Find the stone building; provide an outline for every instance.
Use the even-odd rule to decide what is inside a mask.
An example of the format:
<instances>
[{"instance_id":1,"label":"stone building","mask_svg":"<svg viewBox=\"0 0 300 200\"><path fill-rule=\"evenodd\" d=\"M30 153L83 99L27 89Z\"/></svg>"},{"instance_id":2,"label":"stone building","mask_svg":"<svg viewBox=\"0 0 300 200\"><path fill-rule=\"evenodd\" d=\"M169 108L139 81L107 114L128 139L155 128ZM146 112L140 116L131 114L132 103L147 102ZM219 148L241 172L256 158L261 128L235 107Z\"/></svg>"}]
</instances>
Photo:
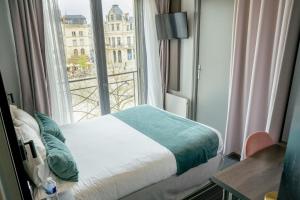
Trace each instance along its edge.
<instances>
[{"instance_id":1,"label":"stone building","mask_svg":"<svg viewBox=\"0 0 300 200\"><path fill-rule=\"evenodd\" d=\"M123 13L123 12L118 5L113 5L104 20L104 29L106 49L106 56L108 72L110 74L120 73L128 71L132 71L136 70L136 62L135 64L136 54L135 39L134 18L127 13Z\"/></svg>"}]
</instances>

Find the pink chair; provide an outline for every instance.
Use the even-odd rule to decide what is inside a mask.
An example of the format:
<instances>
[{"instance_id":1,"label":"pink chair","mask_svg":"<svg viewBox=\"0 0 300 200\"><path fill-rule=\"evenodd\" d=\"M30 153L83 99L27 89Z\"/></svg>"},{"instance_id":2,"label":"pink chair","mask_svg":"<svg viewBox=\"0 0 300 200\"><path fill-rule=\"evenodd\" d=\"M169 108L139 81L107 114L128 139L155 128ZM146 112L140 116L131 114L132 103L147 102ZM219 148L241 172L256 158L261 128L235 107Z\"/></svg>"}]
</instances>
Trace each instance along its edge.
<instances>
[{"instance_id":1,"label":"pink chair","mask_svg":"<svg viewBox=\"0 0 300 200\"><path fill-rule=\"evenodd\" d=\"M247 157L251 156L257 152L270 146L274 144L274 143L272 139L267 132L256 132L248 137L246 141L245 150L245 155L246 159Z\"/></svg>"}]
</instances>

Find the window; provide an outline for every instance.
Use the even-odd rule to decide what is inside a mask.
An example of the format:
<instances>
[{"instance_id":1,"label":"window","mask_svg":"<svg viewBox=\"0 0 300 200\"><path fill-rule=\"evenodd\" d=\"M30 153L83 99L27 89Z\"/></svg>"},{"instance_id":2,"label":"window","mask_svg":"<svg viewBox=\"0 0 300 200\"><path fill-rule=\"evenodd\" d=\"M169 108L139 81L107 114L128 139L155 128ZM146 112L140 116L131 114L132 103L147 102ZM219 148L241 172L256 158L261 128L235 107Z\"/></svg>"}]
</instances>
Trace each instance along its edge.
<instances>
[{"instance_id":1,"label":"window","mask_svg":"<svg viewBox=\"0 0 300 200\"><path fill-rule=\"evenodd\" d=\"M78 49L74 49L73 54L74 52L74 56L78 56Z\"/></svg>"},{"instance_id":2,"label":"window","mask_svg":"<svg viewBox=\"0 0 300 200\"><path fill-rule=\"evenodd\" d=\"M133 50L129 49L127 51L127 58L128 60L132 60L132 51Z\"/></svg>"},{"instance_id":3,"label":"window","mask_svg":"<svg viewBox=\"0 0 300 200\"><path fill-rule=\"evenodd\" d=\"M116 51L113 51L113 60L115 64L117 61Z\"/></svg>"},{"instance_id":4,"label":"window","mask_svg":"<svg viewBox=\"0 0 300 200\"><path fill-rule=\"evenodd\" d=\"M116 46L115 41L115 37L112 37L112 47L115 47Z\"/></svg>"},{"instance_id":5,"label":"window","mask_svg":"<svg viewBox=\"0 0 300 200\"><path fill-rule=\"evenodd\" d=\"M77 46L77 40L72 40L73 46Z\"/></svg>"},{"instance_id":6,"label":"window","mask_svg":"<svg viewBox=\"0 0 300 200\"><path fill-rule=\"evenodd\" d=\"M127 43L129 47L131 44L131 37L129 35L127 38Z\"/></svg>"},{"instance_id":7,"label":"window","mask_svg":"<svg viewBox=\"0 0 300 200\"><path fill-rule=\"evenodd\" d=\"M75 122L92 118L100 115L123 110L134 106L138 104L139 96L139 85L136 61L134 63L135 37L135 32L131 31L135 29L135 23L131 24L134 20L134 2L137 0L102 0L97 2L103 6L95 6L95 1L71 0L73 1L61 0L57 0L62 16L69 20L57 20L62 29L62 35L64 42L60 44L65 51L65 56L67 72L67 76L69 83L73 118ZM103 14L103 27L98 27L94 24L102 24L99 18L93 18L91 15L91 8L97 12ZM101 35L104 35L105 49L99 49L99 54L95 54L94 46L99 47ZM104 85L108 87L108 90L98 90ZM106 56L106 62L99 60L102 56ZM73 15L74 11L74 6L76 7L76 15ZM128 42L131 48L126 48ZM99 28L94 32L93 28ZM102 11L98 9L102 7ZM69 15L64 13L70 13Z\"/></svg>"},{"instance_id":8,"label":"window","mask_svg":"<svg viewBox=\"0 0 300 200\"><path fill-rule=\"evenodd\" d=\"M119 49L118 51L118 62L121 63L122 61L122 53Z\"/></svg>"},{"instance_id":9,"label":"window","mask_svg":"<svg viewBox=\"0 0 300 200\"><path fill-rule=\"evenodd\" d=\"M80 39L80 46L84 46L84 39Z\"/></svg>"},{"instance_id":10,"label":"window","mask_svg":"<svg viewBox=\"0 0 300 200\"><path fill-rule=\"evenodd\" d=\"M117 45L120 46L121 46L121 38L119 37L117 37Z\"/></svg>"}]
</instances>

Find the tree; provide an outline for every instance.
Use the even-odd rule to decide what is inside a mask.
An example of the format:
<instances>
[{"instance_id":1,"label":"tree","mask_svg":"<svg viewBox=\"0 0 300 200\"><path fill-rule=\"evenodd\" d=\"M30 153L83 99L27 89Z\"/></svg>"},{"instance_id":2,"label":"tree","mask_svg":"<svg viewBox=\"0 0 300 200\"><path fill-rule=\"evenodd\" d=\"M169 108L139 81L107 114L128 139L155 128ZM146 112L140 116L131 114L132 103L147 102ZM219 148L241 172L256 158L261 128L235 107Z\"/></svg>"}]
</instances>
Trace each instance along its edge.
<instances>
[{"instance_id":1,"label":"tree","mask_svg":"<svg viewBox=\"0 0 300 200\"><path fill-rule=\"evenodd\" d=\"M66 63L74 66L77 66L83 69L88 69L91 65L91 63L89 61L89 57L86 55L73 55L72 57L68 59L68 63Z\"/></svg>"},{"instance_id":2,"label":"tree","mask_svg":"<svg viewBox=\"0 0 300 200\"><path fill-rule=\"evenodd\" d=\"M89 62L89 57L86 55L73 55L72 57L67 60L68 68L67 66L68 76L70 78L76 78L85 76L90 75L92 63Z\"/></svg>"}]
</instances>

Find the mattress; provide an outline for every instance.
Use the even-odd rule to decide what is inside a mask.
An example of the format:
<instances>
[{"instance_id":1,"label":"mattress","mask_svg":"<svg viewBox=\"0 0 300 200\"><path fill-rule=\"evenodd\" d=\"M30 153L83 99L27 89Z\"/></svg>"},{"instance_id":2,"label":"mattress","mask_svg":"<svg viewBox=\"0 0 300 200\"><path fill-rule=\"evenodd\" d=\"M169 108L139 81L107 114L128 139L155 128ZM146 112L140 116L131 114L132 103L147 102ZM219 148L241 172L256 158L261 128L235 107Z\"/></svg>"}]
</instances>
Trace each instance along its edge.
<instances>
[{"instance_id":1,"label":"mattress","mask_svg":"<svg viewBox=\"0 0 300 200\"><path fill-rule=\"evenodd\" d=\"M209 183L209 178L217 172L220 162L222 158L221 154L218 154L217 156L211 159L206 163L205 163L193 168L186 172L178 176L176 175L170 177L157 183L153 184L133 193L126 196L119 200L181 200L190 195L198 191L203 187Z\"/></svg>"},{"instance_id":2,"label":"mattress","mask_svg":"<svg viewBox=\"0 0 300 200\"><path fill-rule=\"evenodd\" d=\"M165 147L141 133L124 122L111 115L108 115L76 124L64 126L61 128L66 139L66 143L73 155L77 163L79 171L79 181L73 184L67 183L69 188L76 199L93 200L95 199L108 200L120 199L125 197L130 198L130 195L138 191L157 184L162 184L169 179L175 179L183 183L185 179L180 177L186 177L194 168L179 176L176 176L177 168L175 157L172 152ZM62 190L61 186L65 184L59 180L58 190ZM202 180L198 179L197 184L193 184L188 187L190 190ZM220 146L222 145L221 139L220 137ZM205 177L209 174L205 172Z\"/></svg>"}]
</instances>

